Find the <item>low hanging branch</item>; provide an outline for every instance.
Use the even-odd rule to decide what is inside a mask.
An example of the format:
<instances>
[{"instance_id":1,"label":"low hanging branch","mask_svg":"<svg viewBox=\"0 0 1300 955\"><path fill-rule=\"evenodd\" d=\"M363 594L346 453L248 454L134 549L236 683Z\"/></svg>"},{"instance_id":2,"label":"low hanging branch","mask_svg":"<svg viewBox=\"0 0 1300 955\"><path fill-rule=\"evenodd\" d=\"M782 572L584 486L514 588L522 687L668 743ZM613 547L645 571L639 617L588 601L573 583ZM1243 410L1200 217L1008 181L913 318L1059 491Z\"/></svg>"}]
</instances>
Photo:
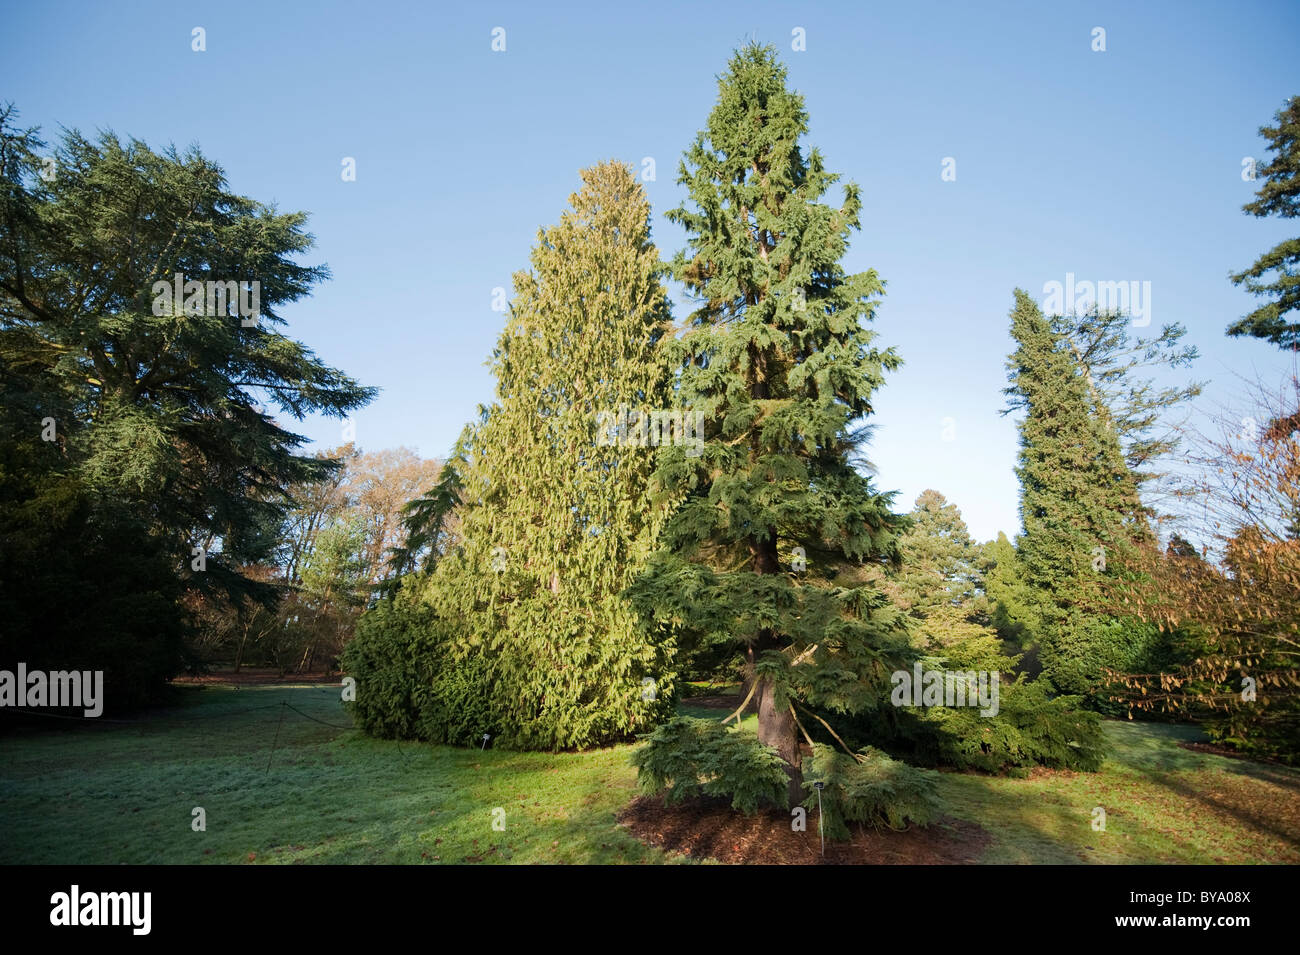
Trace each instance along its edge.
<instances>
[{"instance_id":1,"label":"low hanging branch","mask_svg":"<svg viewBox=\"0 0 1300 955\"><path fill-rule=\"evenodd\" d=\"M796 725L802 733L810 748L814 747L814 744L810 736L798 718L793 703L791 703L789 708Z\"/></svg>"},{"instance_id":2,"label":"low hanging branch","mask_svg":"<svg viewBox=\"0 0 1300 955\"><path fill-rule=\"evenodd\" d=\"M860 763L865 762L865 758L860 754L853 752L826 722L817 714L800 707L806 713L819 721L839 744L844 748L846 753Z\"/></svg>"},{"instance_id":3,"label":"low hanging branch","mask_svg":"<svg viewBox=\"0 0 1300 955\"><path fill-rule=\"evenodd\" d=\"M759 682L756 678L752 683L749 691L744 700L738 709L722 720L724 725L731 720L738 717L746 708L753 696ZM791 666L797 665L810 655L816 651L818 645L814 644L792 661Z\"/></svg>"},{"instance_id":4,"label":"low hanging branch","mask_svg":"<svg viewBox=\"0 0 1300 955\"><path fill-rule=\"evenodd\" d=\"M734 718L737 718L742 713L749 703L753 696L760 680L754 679L751 684L749 692L738 709L724 719L721 723L725 724Z\"/></svg>"}]
</instances>

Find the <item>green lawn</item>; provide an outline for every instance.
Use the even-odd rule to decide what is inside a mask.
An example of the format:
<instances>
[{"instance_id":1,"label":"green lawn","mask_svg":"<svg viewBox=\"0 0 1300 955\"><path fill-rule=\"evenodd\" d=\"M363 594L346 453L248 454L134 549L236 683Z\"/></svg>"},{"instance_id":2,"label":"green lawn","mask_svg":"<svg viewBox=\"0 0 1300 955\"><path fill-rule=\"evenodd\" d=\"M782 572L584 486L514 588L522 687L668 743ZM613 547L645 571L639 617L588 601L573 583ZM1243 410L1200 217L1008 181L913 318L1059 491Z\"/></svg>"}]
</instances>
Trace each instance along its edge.
<instances>
[{"instance_id":1,"label":"green lawn","mask_svg":"<svg viewBox=\"0 0 1300 955\"><path fill-rule=\"evenodd\" d=\"M8 729L0 744L0 863L491 862L670 862L666 853L643 846L614 823L615 814L636 792L629 745L579 754L534 754L466 750L373 740L347 728L336 687L212 688L182 690L185 702L137 724L49 722L47 727ZM991 836L982 862L1300 862L1300 772L1186 751L1175 744L1197 735L1186 728L1113 722L1107 725L1116 753L1099 774L1040 773L1026 780L943 774L941 792L949 814L978 824ZM1095 806L1106 808L1106 832L1094 832L1090 824ZM191 830L193 807L206 810L206 832ZM726 715L720 711L682 707L694 715Z\"/></svg>"}]
</instances>

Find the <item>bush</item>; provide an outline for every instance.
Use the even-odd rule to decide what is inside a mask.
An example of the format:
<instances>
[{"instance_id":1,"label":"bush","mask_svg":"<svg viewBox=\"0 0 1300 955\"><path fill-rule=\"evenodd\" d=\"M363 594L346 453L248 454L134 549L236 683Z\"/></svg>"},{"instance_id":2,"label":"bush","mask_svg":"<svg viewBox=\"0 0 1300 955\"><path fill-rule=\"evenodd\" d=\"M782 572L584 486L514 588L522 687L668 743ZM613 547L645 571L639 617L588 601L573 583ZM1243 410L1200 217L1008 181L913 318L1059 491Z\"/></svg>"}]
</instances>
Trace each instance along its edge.
<instances>
[{"instance_id":1,"label":"bush","mask_svg":"<svg viewBox=\"0 0 1300 955\"><path fill-rule=\"evenodd\" d=\"M1085 697L1089 706L1109 716L1124 715L1125 707L1109 700L1106 690L1106 670L1130 673L1148 672L1171 659L1170 638L1155 625L1128 618L1110 617L1086 617L1080 614L1051 634L1042 647L1043 672L1061 694Z\"/></svg>"},{"instance_id":2,"label":"bush","mask_svg":"<svg viewBox=\"0 0 1300 955\"><path fill-rule=\"evenodd\" d=\"M443 626L430 609L400 592L394 597L383 600L360 618L355 636L344 650L342 661L345 672L356 679L356 700L348 705L360 729L380 738L414 738L455 745L477 745L485 732L496 738L503 722L493 703L493 689L487 668L481 659L456 660Z\"/></svg>"},{"instance_id":3,"label":"bush","mask_svg":"<svg viewBox=\"0 0 1300 955\"><path fill-rule=\"evenodd\" d=\"M936 773L893 760L881 751L868 747L859 750L864 759L860 761L827 745L814 743L813 756L805 757L803 766L804 788L809 793L802 806L811 812L820 808L816 784L821 781L820 805L825 836L844 841L850 838L848 823L855 822L877 828L902 828L910 821L923 826L928 824L938 812L939 803L936 791Z\"/></svg>"},{"instance_id":4,"label":"bush","mask_svg":"<svg viewBox=\"0 0 1300 955\"><path fill-rule=\"evenodd\" d=\"M638 782L643 794L652 795L664 792L666 805L702 795L731 797L733 809L752 814L762 803L786 807L788 778L784 762L774 749L761 743L750 733L726 727L718 721L676 717L641 738L648 742L633 754L632 763L638 770Z\"/></svg>"},{"instance_id":5,"label":"bush","mask_svg":"<svg viewBox=\"0 0 1300 955\"><path fill-rule=\"evenodd\" d=\"M1022 678L1001 688L998 715L983 718L975 708L929 708L920 714L915 761L927 765L995 772L1036 765L1052 768L1091 772L1099 769L1106 752L1098 713L1082 709L1079 697L1049 697L1044 681L1025 682Z\"/></svg>"},{"instance_id":6,"label":"bush","mask_svg":"<svg viewBox=\"0 0 1300 955\"><path fill-rule=\"evenodd\" d=\"M1105 756L1105 739L1098 713L1083 709L1079 697L1050 697L1045 680L1026 681L1023 676L1000 686L998 714L984 718L976 707L880 708L851 719L828 714L827 721L842 726L841 734L852 746L874 744L896 757L923 766L996 773L1035 766L1089 772L1098 770Z\"/></svg>"}]
</instances>

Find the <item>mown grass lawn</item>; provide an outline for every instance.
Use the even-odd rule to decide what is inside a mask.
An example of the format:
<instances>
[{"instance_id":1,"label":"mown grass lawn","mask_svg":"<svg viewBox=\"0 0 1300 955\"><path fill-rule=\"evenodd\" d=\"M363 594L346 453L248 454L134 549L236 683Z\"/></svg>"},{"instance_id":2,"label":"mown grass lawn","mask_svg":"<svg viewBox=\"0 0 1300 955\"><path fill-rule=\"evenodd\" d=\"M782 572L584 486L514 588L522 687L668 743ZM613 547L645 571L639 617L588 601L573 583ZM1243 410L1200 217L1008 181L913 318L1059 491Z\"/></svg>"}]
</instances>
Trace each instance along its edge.
<instances>
[{"instance_id":1,"label":"mown grass lawn","mask_svg":"<svg viewBox=\"0 0 1300 955\"><path fill-rule=\"evenodd\" d=\"M62 723L14 728L0 736L0 863L465 863L658 863L680 860L641 844L615 823L615 815L635 795L635 773L628 763L631 745L570 755L467 750L374 740L350 729L336 687L186 688L183 703L134 723ZM1177 742L1198 737L1190 728L1109 722L1115 753L1098 774L1040 773L1022 780L943 773L940 789L948 815L977 823L991 836L981 862L1117 863L1300 862L1300 772L1188 751ZM1106 832L1094 831L1090 822L1096 806L1106 809ZM195 806L206 810L206 832L191 829ZM686 707L694 715L726 715Z\"/></svg>"}]
</instances>

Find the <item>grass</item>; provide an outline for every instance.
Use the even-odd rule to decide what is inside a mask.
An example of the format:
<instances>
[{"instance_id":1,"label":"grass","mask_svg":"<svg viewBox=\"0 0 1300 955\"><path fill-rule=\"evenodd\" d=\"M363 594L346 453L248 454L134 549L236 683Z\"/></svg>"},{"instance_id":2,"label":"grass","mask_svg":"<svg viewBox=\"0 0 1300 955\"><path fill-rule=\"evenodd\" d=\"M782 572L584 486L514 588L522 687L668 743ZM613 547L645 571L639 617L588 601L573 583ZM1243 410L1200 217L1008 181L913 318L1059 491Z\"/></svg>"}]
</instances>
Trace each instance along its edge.
<instances>
[{"instance_id":1,"label":"grass","mask_svg":"<svg viewBox=\"0 0 1300 955\"><path fill-rule=\"evenodd\" d=\"M615 814L636 794L629 745L569 755L480 751L370 739L350 729L336 687L186 688L181 704L134 723L78 722L12 726L0 740L0 863L660 863L680 860L641 844L615 824ZM1023 780L943 773L940 790L949 815L975 822L990 833L985 862L1300 862L1300 772L1189 751L1176 744L1197 734L1183 727L1113 722L1106 725L1115 753L1098 774L1040 773ZM1092 831L1095 806L1106 808L1106 832ZM206 831L192 830L194 807L206 812ZM721 711L682 706L689 715L721 717Z\"/></svg>"},{"instance_id":2,"label":"grass","mask_svg":"<svg viewBox=\"0 0 1300 955\"><path fill-rule=\"evenodd\" d=\"M976 822L991 833L994 840L981 861L995 863L1233 863L1300 863L1300 772L1282 767L1190 751L1177 744L1205 738L1195 727L1108 720L1104 725L1113 750L1099 773L1038 773L1028 780L945 774L942 792L950 814ZM1105 831L1093 830L1093 813L1098 806L1105 811Z\"/></svg>"}]
</instances>

